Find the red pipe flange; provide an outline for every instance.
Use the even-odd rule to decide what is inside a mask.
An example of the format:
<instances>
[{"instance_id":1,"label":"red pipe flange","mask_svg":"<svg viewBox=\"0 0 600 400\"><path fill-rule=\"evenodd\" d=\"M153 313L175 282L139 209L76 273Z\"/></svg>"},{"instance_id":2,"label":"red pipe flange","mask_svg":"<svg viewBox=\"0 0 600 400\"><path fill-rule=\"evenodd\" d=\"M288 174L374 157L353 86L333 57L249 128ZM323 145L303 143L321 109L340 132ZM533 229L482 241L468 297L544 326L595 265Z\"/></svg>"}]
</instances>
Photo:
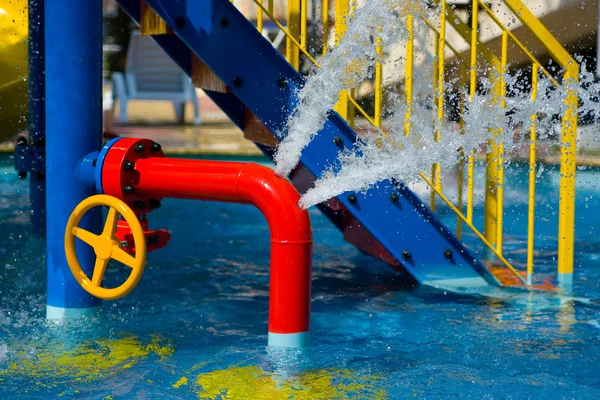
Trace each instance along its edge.
<instances>
[{"instance_id":1,"label":"red pipe flange","mask_svg":"<svg viewBox=\"0 0 600 400\"><path fill-rule=\"evenodd\" d=\"M114 143L106 155L103 165L102 174L102 186L104 193L123 200L137 214L145 214L154 209L160 207L162 197L148 197L138 194L135 189L140 178L140 174L136 167L138 161L143 159L165 157L160 145L153 141L146 139L123 138Z\"/></svg>"}]
</instances>

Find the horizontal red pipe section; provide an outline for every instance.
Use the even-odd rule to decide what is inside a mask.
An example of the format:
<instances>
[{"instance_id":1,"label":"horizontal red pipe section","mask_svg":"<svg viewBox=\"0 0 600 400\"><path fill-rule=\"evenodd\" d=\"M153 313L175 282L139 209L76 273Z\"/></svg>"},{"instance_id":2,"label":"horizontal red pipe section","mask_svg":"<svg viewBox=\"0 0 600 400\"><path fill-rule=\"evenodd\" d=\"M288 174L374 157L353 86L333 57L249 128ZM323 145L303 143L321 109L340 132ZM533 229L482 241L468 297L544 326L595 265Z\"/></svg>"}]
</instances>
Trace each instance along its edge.
<instances>
[{"instance_id":1,"label":"horizontal red pipe section","mask_svg":"<svg viewBox=\"0 0 600 400\"><path fill-rule=\"evenodd\" d=\"M135 169L139 174L134 184L136 196L151 198L160 198L164 197L244 203L255 205L265 216L270 228L271 240L270 300L269 333L290 333L309 332L312 243L312 233L308 212L298 207L299 194L290 182L275 175L274 171L266 167L254 164L152 157L136 160Z\"/></svg>"}]
</instances>

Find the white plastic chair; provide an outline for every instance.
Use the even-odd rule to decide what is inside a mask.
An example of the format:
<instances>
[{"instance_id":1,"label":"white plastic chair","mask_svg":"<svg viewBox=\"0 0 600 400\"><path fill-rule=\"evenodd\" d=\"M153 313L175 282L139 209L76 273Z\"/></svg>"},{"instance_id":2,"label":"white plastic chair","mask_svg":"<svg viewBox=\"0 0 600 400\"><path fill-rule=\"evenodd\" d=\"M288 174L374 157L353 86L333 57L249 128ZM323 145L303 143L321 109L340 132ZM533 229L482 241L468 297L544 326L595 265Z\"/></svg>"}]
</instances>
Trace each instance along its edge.
<instances>
[{"instance_id":1,"label":"white plastic chair","mask_svg":"<svg viewBox=\"0 0 600 400\"><path fill-rule=\"evenodd\" d=\"M140 35L138 31L134 31L131 36L127 56L125 73L114 73L112 78L113 88L113 100L118 98L120 111L119 122L127 123L127 103L131 100L153 100L172 101L178 121L183 124L185 117L185 104L189 101L193 103L195 125L201 123L198 101L196 91L192 85L190 79L150 37Z\"/></svg>"}]
</instances>

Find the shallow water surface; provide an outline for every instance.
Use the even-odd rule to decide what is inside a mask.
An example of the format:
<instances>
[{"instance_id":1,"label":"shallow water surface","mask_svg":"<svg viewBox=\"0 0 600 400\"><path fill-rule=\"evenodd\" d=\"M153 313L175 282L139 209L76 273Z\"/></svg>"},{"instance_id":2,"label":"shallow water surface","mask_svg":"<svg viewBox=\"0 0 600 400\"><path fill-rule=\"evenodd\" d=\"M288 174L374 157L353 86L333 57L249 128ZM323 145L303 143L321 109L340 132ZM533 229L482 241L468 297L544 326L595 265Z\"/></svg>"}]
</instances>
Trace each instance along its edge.
<instances>
[{"instance_id":1,"label":"shallow water surface","mask_svg":"<svg viewBox=\"0 0 600 400\"><path fill-rule=\"evenodd\" d=\"M400 273L354 249L318 211L310 209L315 237L312 297L312 348L306 352L266 352L269 242L268 227L260 212L246 205L169 200L149 216L151 226L171 230L173 239L167 248L150 254L144 276L136 289L126 298L105 303L94 318L57 325L45 322L45 278L43 241L34 237L28 223L28 183L17 180L8 156L1 156L0 167L0 397L19 396L32 399L62 396L100 399L104 398L319 399L344 398L371 399L422 398L524 399L529 398L600 398L600 375L597 370L600 354L599 279L600 275L597 200L599 174L594 170L580 170L577 199L577 232L575 300L555 295L498 289L485 294L461 294L425 287L410 287ZM553 276L555 269L558 171L549 168L538 180L537 279ZM521 268L525 260L527 168L516 165L507 172L506 253ZM464 237L473 250L479 250L472 234ZM443 212L443 220L451 225L456 217ZM111 277L118 279L122 270L108 270Z\"/></svg>"}]
</instances>

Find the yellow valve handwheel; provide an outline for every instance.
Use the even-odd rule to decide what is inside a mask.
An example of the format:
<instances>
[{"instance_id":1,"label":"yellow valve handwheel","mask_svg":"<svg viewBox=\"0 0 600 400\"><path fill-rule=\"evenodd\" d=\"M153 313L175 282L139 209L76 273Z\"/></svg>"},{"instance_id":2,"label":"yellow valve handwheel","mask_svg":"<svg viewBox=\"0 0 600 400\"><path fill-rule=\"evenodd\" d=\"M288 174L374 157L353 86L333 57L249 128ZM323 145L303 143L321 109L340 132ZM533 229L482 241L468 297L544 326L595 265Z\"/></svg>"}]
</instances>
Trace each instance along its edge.
<instances>
[{"instance_id":1,"label":"yellow valve handwheel","mask_svg":"<svg viewBox=\"0 0 600 400\"><path fill-rule=\"evenodd\" d=\"M114 197L106 195L94 195L82 201L73 211L68 221L65 234L65 249L67 261L73 275L82 288L95 297L107 300L113 300L124 296L133 290L139 281L143 273L146 260L146 243L144 233L138 218L132 210L122 201ZM96 206L108 206L109 210L106 222L101 234L97 235L79 227L78 225L85 213ZM111 259L118 261L132 269L131 273L126 281L121 285L115 288L102 288L101 284L108 264ZM91 280L82 269L78 261L75 249L75 238L78 238L93 248L96 255L96 259ZM123 216L129 225L134 239L135 249L135 256L130 255L122 249L119 241L115 235L119 213Z\"/></svg>"}]
</instances>

